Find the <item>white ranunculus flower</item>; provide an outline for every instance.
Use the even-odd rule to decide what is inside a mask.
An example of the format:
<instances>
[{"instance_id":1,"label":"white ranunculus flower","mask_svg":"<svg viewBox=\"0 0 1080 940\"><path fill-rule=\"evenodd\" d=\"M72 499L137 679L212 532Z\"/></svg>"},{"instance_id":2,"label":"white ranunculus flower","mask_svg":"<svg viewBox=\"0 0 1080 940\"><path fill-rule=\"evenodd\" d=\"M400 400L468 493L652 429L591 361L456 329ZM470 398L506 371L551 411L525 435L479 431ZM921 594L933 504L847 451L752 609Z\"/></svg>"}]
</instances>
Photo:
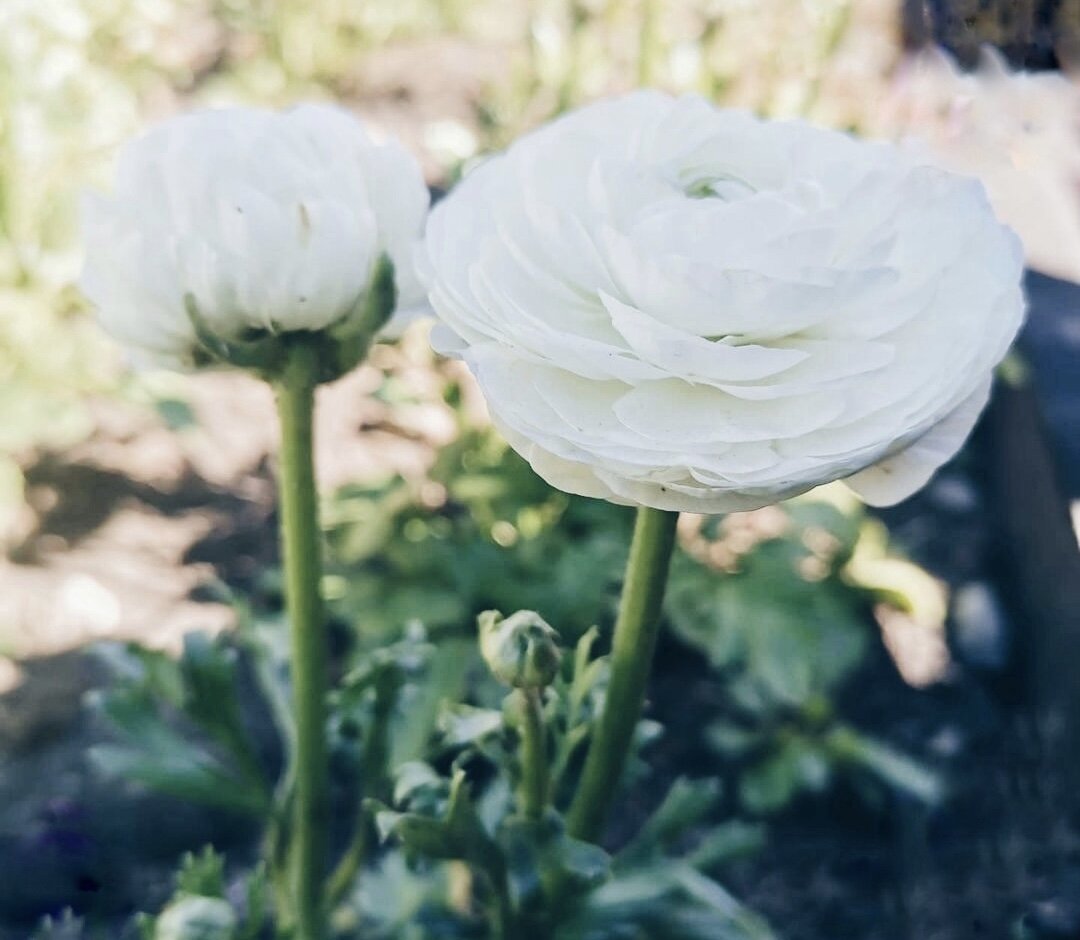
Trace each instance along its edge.
<instances>
[{"instance_id":1,"label":"white ranunculus flower","mask_svg":"<svg viewBox=\"0 0 1080 940\"><path fill-rule=\"evenodd\" d=\"M428 219L424 267L431 302L441 320L435 345L464 358L481 384L497 427L545 479L565 491L669 510L720 512L757 508L839 478L874 505L892 503L912 494L961 446L987 399L993 366L1002 359L1022 320L1021 251L1016 237L996 221L980 185L919 162L906 152L798 123L771 123L689 98L642 92L588 106L532 133L470 174Z\"/></svg>"},{"instance_id":2,"label":"white ranunculus flower","mask_svg":"<svg viewBox=\"0 0 1080 940\"><path fill-rule=\"evenodd\" d=\"M127 145L120 154L114 193L88 196L84 209L85 265L81 285L107 330L134 351L137 362L188 368L197 360L198 343L187 305L189 297L212 333L226 340L243 340L258 335L327 330L349 317L368 292L379 259L385 254L394 264L399 313L424 300L412 261L428 208L428 193L416 160L394 141L378 142L348 113L330 106L306 105L283 113L241 108L202 111L168 120Z\"/></svg>"}]
</instances>

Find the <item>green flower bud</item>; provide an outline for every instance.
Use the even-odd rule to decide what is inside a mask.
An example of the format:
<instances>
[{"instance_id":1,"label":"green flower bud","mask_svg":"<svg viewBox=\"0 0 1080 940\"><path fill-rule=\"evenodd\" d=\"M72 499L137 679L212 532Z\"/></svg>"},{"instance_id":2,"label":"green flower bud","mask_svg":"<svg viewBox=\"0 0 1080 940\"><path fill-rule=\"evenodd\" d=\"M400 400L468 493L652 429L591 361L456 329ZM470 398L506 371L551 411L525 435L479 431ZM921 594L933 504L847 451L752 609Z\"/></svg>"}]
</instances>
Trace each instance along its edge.
<instances>
[{"instance_id":1,"label":"green flower bud","mask_svg":"<svg viewBox=\"0 0 1080 940\"><path fill-rule=\"evenodd\" d=\"M553 682L557 674L561 658L557 632L534 611L519 611L504 619L499 611L485 611L478 616L481 654L495 678L507 685L523 689L546 687Z\"/></svg>"},{"instance_id":2,"label":"green flower bud","mask_svg":"<svg viewBox=\"0 0 1080 940\"><path fill-rule=\"evenodd\" d=\"M187 896L169 904L157 919L153 936L155 940L234 940L237 926L237 917L231 905L226 900L197 896Z\"/></svg>"}]
</instances>

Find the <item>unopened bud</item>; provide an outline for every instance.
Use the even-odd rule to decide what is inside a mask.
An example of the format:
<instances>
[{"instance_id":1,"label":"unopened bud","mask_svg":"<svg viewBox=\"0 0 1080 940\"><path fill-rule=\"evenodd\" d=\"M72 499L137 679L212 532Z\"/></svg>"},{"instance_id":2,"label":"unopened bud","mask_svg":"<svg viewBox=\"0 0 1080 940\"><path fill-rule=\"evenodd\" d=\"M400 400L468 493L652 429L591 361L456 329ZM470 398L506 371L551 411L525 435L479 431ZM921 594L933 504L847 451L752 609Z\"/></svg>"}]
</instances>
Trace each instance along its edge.
<instances>
[{"instance_id":1,"label":"unopened bud","mask_svg":"<svg viewBox=\"0 0 1080 940\"><path fill-rule=\"evenodd\" d=\"M524 689L546 687L553 682L558 672L561 658L557 632L534 611L522 610L504 619L499 611L485 611L478 616L481 654L495 678L507 685Z\"/></svg>"},{"instance_id":2,"label":"unopened bud","mask_svg":"<svg viewBox=\"0 0 1080 940\"><path fill-rule=\"evenodd\" d=\"M153 936L155 940L234 940L237 926L237 917L230 904L223 899L198 896L186 896L168 905L157 919Z\"/></svg>"}]
</instances>

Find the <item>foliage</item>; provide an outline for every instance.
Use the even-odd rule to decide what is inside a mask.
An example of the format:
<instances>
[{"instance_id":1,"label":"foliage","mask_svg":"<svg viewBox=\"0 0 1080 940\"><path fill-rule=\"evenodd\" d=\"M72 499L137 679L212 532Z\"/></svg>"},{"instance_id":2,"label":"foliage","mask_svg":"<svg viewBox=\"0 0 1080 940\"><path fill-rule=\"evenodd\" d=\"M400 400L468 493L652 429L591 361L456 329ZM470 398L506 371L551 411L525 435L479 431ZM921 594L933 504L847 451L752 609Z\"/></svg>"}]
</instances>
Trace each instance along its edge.
<instances>
[{"instance_id":1,"label":"foliage","mask_svg":"<svg viewBox=\"0 0 1080 940\"><path fill-rule=\"evenodd\" d=\"M349 821L330 884L340 935L359 925L372 936L498 936L506 923L562 940L607 936L764 937L767 931L710 877L731 858L757 850L765 835L759 825L721 814L723 786L716 780L677 780L651 816L614 856L566 836L560 811L568 804L608 677L601 639L609 628L629 534L627 513L616 507L553 492L489 431L468 431L441 455L423 484L397 479L375 488L348 487L329 500L327 528L334 564L333 614L351 629L331 710L330 737L337 817ZM816 498L722 519L687 520L672 572L666 611L673 636L704 657L722 697L702 712L708 744L719 752L735 805L750 816L777 812L803 790L819 791L847 774L930 802L940 796L940 781L925 768L852 727L837 711L837 694L861 664L871 641L869 610L873 603L903 604L903 580L889 576L885 551L856 508ZM93 756L99 768L188 799L270 820L267 835L268 884L283 878L284 806L290 797L292 744L286 642L280 610L253 610L242 598L232 598L241 616L236 639L190 636L180 660L133 647L106 652L121 680L97 704L117 731L118 743L99 746ZM484 669L473 628L477 613L526 598L575 645L542 701L550 774L550 807L540 820L521 815L520 706ZM645 749L663 733L655 722L642 722L629 777L635 787L656 788ZM223 882L210 857L203 865L188 861L179 886L192 894L213 894ZM253 738L252 713L272 716L273 741ZM873 541L873 565L860 544ZM542 920L549 909L561 914L556 923Z\"/></svg>"},{"instance_id":2,"label":"foliage","mask_svg":"<svg viewBox=\"0 0 1080 940\"><path fill-rule=\"evenodd\" d=\"M680 779L615 855L567 837L560 812L570 798L608 676L601 640L610 624L628 534L627 515L618 508L553 492L488 431L473 431L442 455L424 485L397 480L376 488L349 487L330 501L328 529L339 584L332 607L337 620L354 626L332 702L330 732L337 818L349 821L330 884L339 936L361 928L372 937L498 937L505 923L562 940L608 936L767 937L768 931L711 878L732 858L758 850L765 836L760 824L725 815L720 781ZM870 604L904 600L881 565L851 564L863 539L877 537L855 508L809 498L779 508L686 526L672 572L667 613L673 636L703 656L723 697L703 713L708 744L722 754L735 805L751 816L779 811L803 790L819 791L846 774L929 801L940 797L940 782L922 766L855 729L837 713L837 693L858 668L870 644ZM284 815L269 808L288 802L292 748L286 642L279 610L255 610L233 597L241 616L236 639L190 636L180 660L132 647L107 653L122 681L98 700L120 739L93 754L100 768L189 799L270 819L267 847L271 888L281 876ZM552 802L541 820L522 816L519 691L510 694L484 669L472 628L477 613L515 597L529 597L575 646L542 699ZM655 722L642 722L629 778L635 789L664 786L649 770L647 749L663 732ZM221 873L188 861L180 886L192 893L214 893ZM273 715L274 741L252 739L252 712ZM275 753L287 756L274 790Z\"/></svg>"},{"instance_id":3,"label":"foliage","mask_svg":"<svg viewBox=\"0 0 1080 940\"><path fill-rule=\"evenodd\" d=\"M325 512L333 554L331 569L340 588L333 606L371 641L397 634L402 623L416 619L435 636L460 631L483 609L532 609L570 636L594 623L611 621L632 518L626 510L596 501L574 498L552 490L489 429L467 431L440 453L427 481L413 484L399 477L376 487L349 486L335 495ZM433 508L430 502L433 491L438 501Z\"/></svg>"},{"instance_id":4,"label":"foliage","mask_svg":"<svg viewBox=\"0 0 1080 940\"><path fill-rule=\"evenodd\" d=\"M250 730L245 726L238 674L238 651L228 643L195 633L187 636L183 653L178 662L165 653L134 647L102 649L122 681L100 694L94 703L116 732L118 743L95 746L90 756L99 769L108 774L126 777L147 786L187 800L259 816L269 811L270 789L267 772L252 747Z\"/></svg>"},{"instance_id":5,"label":"foliage","mask_svg":"<svg viewBox=\"0 0 1080 940\"><path fill-rule=\"evenodd\" d=\"M850 728L836 713L836 696L864 659L870 639L867 626L873 602L905 602L898 594L857 582L851 563L862 540L876 537L853 505L843 509L825 500L803 499L764 512L772 526L745 545L749 532L732 531L731 520L705 522L696 547L699 557L723 557L731 568L722 574L684 555L679 557L666 604L674 632L705 654L720 678L721 712L705 733L711 746L738 770L737 790L741 808L756 815L783 809L800 791L822 792L838 773L854 772L924 802L934 802L942 796L940 781L931 772L885 745Z\"/></svg>"},{"instance_id":6,"label":"foliage","mask_svg":"<svg viewBox=\"0 0 1080 940\"><path fill-rule=\"evenodd\" d=\"M705 874L722 861L754 845L760 834L751 829L706 823L721 793L715 781L679 781L635 838L616 856L568 837L556 808L537 820L523 818L515 795L523 773L518 757L519 716L496 681L481 670L462 670L476 649L463 641L435 646L416 628L397 643L357 655L335 693L331 737L334 763L356 823L330 882L339 937L360 924L371 936L512 936L508 923L534 937L580 938L647 935L676 938L767 938L771 933ZM200 638L191 641L179 663L144 651L111 651L114 667L128 671L128 679L98 704L126 741L95 755L102 769L190 799L254 813L265 791L243 776L251 748L236 746L237 711L223 687L236 678L236 649ZM593 654L598 632L590 630L580 639L548 694L544 712L556 804L564 805L607 680L606 659ZM223 860L210 849L182 860L175 897L158 918L143 917L138 924L146 940L174 937L177 923L262 922L276 874L271 830L270 870L250 876L246 919L224 907L228 884ZM268 656L267 650L242 637L246 655ZM220 696L218 715L206 713L207 696ZM639 744L655 739L656 729L643 723ZM175 730L179 725L198 732L186 740ZM648 772L639 758L633 772L640 779ZM231 940L259 935L220 932ZM548 909L561 912L557 923L547 921ZM224 803L214 787L235 793ZM215 906L189 899L220 899Z\"/></svg>"},{"instance_id":7,"label":"foliage","mask_svg":"<svg viewBox=\"0 0 1080 940\"><path fill-rule=\"evenodd\" d=\"M715 782L679 780L633 841L613 858L597 846L573 839L565 831L557 799L541 818L527 818L514 794L520 787L523 768L516 758L519 727L513 691L500 709L448 707L434 750L437 765L415 762L399 767L392 796L395 809L372 803L380 835L399 844L409 858L465 865L478 889L493 935L574 938L646 935L665 938L770 938L769 929L702 872L723 858L720 832L701 827L720 793ZM543 723L551 731L555 794L588 733L606 682L605 660L591 657L594 634L585 634L546 698Z\"/></svg>"},{"instance_id":8,"label":"foliage","mask_svg":"<svg viewBox=\"0 0 1080 940\"><path fill-rule=\"evenodd\" d=\"M878 545L879 533L854 504L809 497L756 513L707 520L690 540L690 552L677 552L665 606L674 634L705 656L721 681L725 704L706 734L710 743L740 769L736 787L743 809L753 813L777 812L802 790L822 791L836 773L876 780L926 802L940 798L940 783L929 772L845 724L835 713L836 695L862 662L872 640L870 609L874 603L917 604L907 565ZM342 588L334 608L368 637L393 636L401 622L422 621L435 637L456 631L486 608L532 607L571 639L591 623L610 627L629 534L629 516L617 507L552 491L490 431L469 431L440 455L427 482L414 486L399 478L377 488L346 488L331 502L328 522ZM446 498L430 506L431 482ZM873 567L866 562L870 543L880 557Z\"/></svg>"}]
</instances>

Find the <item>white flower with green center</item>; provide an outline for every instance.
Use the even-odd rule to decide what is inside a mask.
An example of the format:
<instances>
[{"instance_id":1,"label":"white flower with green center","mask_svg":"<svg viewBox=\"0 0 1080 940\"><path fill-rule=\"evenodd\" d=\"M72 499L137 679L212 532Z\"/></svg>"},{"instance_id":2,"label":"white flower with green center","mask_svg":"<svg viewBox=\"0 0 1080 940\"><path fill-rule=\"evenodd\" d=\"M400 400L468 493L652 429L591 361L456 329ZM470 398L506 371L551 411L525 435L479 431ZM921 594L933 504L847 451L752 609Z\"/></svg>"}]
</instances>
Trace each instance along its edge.
<instances>
[{"instance_id":1,"label":"white flower with green center","mask_svg":"<svg viewBox=\"0 0 1080 940\"><path fill-rule=\"evenodd\" d=\"M393 266L400 312L424 301L412 261L428 209L428 194L417 162L395 141L378 142L348 113L329 106L309 105L279 113L254 109L207 110L168 120L126 146L120 155L114 193L88 196L84 210L85 267L81 285L107 331L131 349L137 362L188 369L210 358L228 358L215 345L236 343L241 350L260 340L301 332L362 330L366 304L385 257Z\"/></svg>"},{"instance_id":2,"label":"white flower with green center","mask_svg":"<svg viewBox=\"0 0 1080 940\"><path fill-rule=\"evenodd\" d=\"M540 475L562 490L656 509L719 512L756 508L841 478L868 502L887 505L913 493L960 448L987 399L993 369L1008 349L1024 317L1019 240L996 220L980 184L924 164L908 152L795 122L768 122L695 99L640 92L583 108L525 137L472 172L430 216L423 264L439 325L435 345L464 358L481 384L497 426Z\"/></svg>"}]
</instances>

